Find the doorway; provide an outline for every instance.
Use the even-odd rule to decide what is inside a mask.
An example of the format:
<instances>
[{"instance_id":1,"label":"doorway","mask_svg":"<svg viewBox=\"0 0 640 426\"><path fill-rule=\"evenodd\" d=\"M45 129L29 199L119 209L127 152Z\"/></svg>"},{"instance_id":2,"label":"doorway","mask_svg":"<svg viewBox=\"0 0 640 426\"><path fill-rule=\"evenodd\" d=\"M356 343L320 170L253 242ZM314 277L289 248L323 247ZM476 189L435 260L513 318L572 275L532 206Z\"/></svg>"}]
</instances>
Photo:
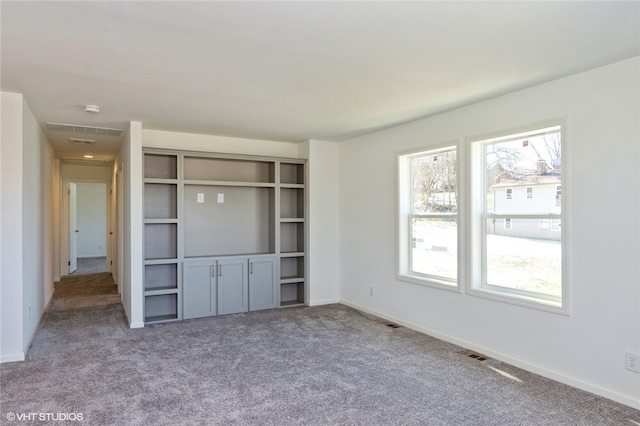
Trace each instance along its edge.
<instances>
[{"instance_id":1,"label":"doorway","mask_svg":"<svg viewBox=\"0 0 640 426\"><path fill-rule=\"evenodd\" d=\"M67 265L63 273L76 275L102 273L111 271L107 262L110 247L108 232L109 208L108 189L107 182L66 181L67 207L66 235L68 240Z\"/></svg>"}]
</instances>

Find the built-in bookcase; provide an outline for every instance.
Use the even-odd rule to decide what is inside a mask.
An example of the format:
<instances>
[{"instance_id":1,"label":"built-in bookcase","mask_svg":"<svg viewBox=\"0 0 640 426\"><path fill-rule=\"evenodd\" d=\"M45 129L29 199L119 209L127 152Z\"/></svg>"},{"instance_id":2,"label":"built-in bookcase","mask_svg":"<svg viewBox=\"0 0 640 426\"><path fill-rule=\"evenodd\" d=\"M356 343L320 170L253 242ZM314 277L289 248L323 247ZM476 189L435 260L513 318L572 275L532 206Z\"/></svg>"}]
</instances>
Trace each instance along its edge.
<instances>
[{"instance_id":1,"label":"built-in bookcase","mask_svg":"<svg viewBox=\"0 0 640 426\"><path fill-rule=\"evenodd\" d=\"M206 270L201 264L214 271L213 264L223 264L225 258L248 256L252 275L254 265L260 258L273 259L276 279L273 294L278 296L280 307L305 304L308 292L305 273L307 240L305 168L304 160L260 158L174 151L150 150L144 152L144 185L145 323L182 320L184 311L193 312L184 303L195 303L193 296L184 300L184 271ZM248 295L270 294L267 288L263 293L252 287ZM271 306L267 303L253 304L247 306ZM268 285L269 280L264 279L261 285ZM250 282L259 282L257 276ZM212 307L210 312L219 312Z\"/></svg>"},{"instance_id":2,"label":"built-in bookcase","mask_svg":"<svg viewBox=\"0 0 640 426\"><path fill-rule=\"evenodd\" d=\"M279 220L280 230L280 294L281 306L293 306L305 303L306 288L305 269L306 258L305 257L307 236L306 215L305 164L280 162L280 216Z\"/></svg>"},{"instance_id":3,"label":"built-in bookcase","mask_svg":"<svg viewBox=\"0 0 640 426\"><path fill-rule=\"evenodd\" d=\"M180 267L178 246L180 219L178 213L179 207L179 163L177 154L160 154L146 153L144 157L144 268L145 323L176 320L181 318L181 306Z\"/></svg>"}]
</instances>

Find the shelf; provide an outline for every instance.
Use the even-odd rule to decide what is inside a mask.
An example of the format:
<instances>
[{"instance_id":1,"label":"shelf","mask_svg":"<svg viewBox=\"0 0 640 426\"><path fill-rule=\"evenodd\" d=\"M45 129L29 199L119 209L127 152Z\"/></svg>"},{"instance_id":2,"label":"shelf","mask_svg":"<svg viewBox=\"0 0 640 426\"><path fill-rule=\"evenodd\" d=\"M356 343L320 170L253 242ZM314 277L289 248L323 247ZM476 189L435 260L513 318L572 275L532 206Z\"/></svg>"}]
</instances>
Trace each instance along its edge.
<instances>
[{"instance_id":1,"label":"shelf","mask_svg":"<svg viewBox=\"0 0 640 426\"><path fill-rule=\"evenodd\" d=\"M298 257L302 257L306 254L303 252L281 252L280 256L282 257L280 258Z\"/></svg>"},{"instance_id":2,"label":"shelf","mask_svg":"<svg viewBox=\"0 0 640 426\"><path fill-rule=\"evenodd\" d=\"M176 224L178 223L178 219L144 219L144 223L147 224Z\"/></svg>"},{"instance_id":3,"label":"shelf","mask_svg":"<svg viewBox=\"0 0 640 426\"><path fill-rule=\"evenodd\" d=\"M285 283L281 284L280 293L280 305L283 306L300 305L304 304L304 282L293 282L291 283Z\"/></svg>"},{"instance_id":4,"label":"shelf","mask_svg":"<svg viewBox=\"0 0 640 426\"><path fill-rule=\"evenodd\" d=\"M280 279L280 283L283 284L289 284L293 283L304 282L304 277L298 276L296 277L283 277Z\"/></svg>"},{"instance_id":5,"label":"shelf","mask_svg":"<svg viewBox=\"0 0 640 426\"><path fill-rule=\"evenodd\" d=\"M173 259L177 258L177 224L173 223L163 223L146 224L144 228L145 238L145 244L144 248L145 252L145 260Z\"/></svg>"},{"instance_id":6,"label":"shelf","mask_svg":"<svg viewBox=\"0 0 640 426\"><path fill-rule=\"evenodd\" d=\"M304 222L284 222L280 224L281 236L281 242L280 251L283 253L300 252L304 252Z\"/></svg>"},{"instance_id":7,"label":"shelf","mask_svg":"<svg viewBox=\"0 0 640 426\"><path fill-rule=\"evenodd\" d=\"M280 163L280 180L281 184L304 184L304 164L292 163Z\"/></svg>"},{"instance_id":8,"label":"shelf","mask_svg":"<svg viewBox=\"0 0 640 426\"><path fill-rule=\"evenodd\" d=\"M250 160L241 160L221 158L199 157L184 157L184 180L224 181L263 183L275 183L275 178L274 174L275 166L274 162Z\"/></svg>"},{"instance_id":9,"label":"shelf","mask_svg":"<svg viewBox=\"0 0 640 426\"><path fill-rule=\"evenodd\" d=\"M280 193L280 214L281 218L304 218L304 189L285 188L281 188Z\"/></svg>"},{"instance_id":10,"label":"shelf","mask_svg":"<svg viewBox=\"0 0 640 426\"><path fill-rule=\"evenodd\" d=\"M275 188L275 183L263 182L232 181L224 180L185 180L184 183L186 185L195 185L218 186L225 186L248 187Z\"/></svg>"},{"instance_id":11,"label":"shelf","mask_svg":"<svg viewBox=\"0 0 640 426\"><path fill-rule=\"evenodd\" d=\"M144 188L144 209L145 219L177 219L177 185L170 184L145 183Z\"/></svg>"},{"instance_id":12,"label":"shelf","mask_svg":"<svg viewBox=\"0 0 640 426\"><path fill-rule=\"evenodd\" d=\"M304 280L305 272L304 268L305 262L304 256L297 257L281 257L280 262L280 272L281 280L285 280L290 281L291 279L295 279Z\"/></svg>"},{"instance_id":13,"label":"shelf","mask_svg":"<svg viewBox=\"0 0 640 426\"><path fill-rule=\"evenodd\" d=\"M145 265L144 276L145 292L169 291L171 290L176 291L178 288L178 267L177 263L166 263L164 264L159 264Z\"/></svg>"},{"instance_id":14,"label":"shelf","mask_svg":"<svg viewBox=\"0 0 640 426\"><path fill-rule=\"evenodd\" d=\"M158 154L152 154L148 153L144 155L144 175L145 179L177 179L177 159L176 155Z\"/></svg>"},{"instance_id":15,"label":"shelf","mask_svg":"<svg viewBox=\"0 0 640 426\"><path fill-rule=\"evenodd\" d=\"M169 315L162 315L147 317L145 317L145 324L149 324L165 322L173 321L177 321L180 319L175 315L171 314Z\"/></svg>"},{"instance_id":16,"label":"shelf","mask_svg":"<svg viewBox=\"0 0 640 426\"><path fill-rule=\"evenodd\" d=\"M152 296L169 295L173 294L177 294L178 291L177 288L158 288L160 289L150 290L145 290L145 297Z\"/></svg>"},{"instance_id":17,"label":"shelf","mask_svg":"<svg viewBox=\"0 0 640 426\"><path fill-rule=\"evenodd\" d=\"M280 221L282 223L304 223L306 219L302 218L281 218Z\"/></svg>"},{"instance_id":18,"label":"shelf","mask_svg":"<svg viewBox=\"0 0 640 426\"><path fill-rule=\"evenodd\" d=\"M165 294L149 295L145 296L145 322L154 322L171 320L175 320L179 319L178 310L178 294L174 292L170 294Z\"/></svg>"}]
</instances>

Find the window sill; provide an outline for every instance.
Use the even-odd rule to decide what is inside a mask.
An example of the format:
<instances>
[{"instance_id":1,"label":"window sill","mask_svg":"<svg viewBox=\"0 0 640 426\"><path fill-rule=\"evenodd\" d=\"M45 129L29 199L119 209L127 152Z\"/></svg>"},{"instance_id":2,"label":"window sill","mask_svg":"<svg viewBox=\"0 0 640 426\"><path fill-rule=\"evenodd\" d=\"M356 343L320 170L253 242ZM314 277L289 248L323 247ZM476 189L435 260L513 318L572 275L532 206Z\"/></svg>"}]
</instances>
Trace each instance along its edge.
<instances>
[{"instance_id":1,"label":"window sill","mask_svg":"<svg viewBox=\"0 0 640 426\"><path fill-rule=\"evenodd\" d=\"M460 293L462 292L459 286L456 282L451 282L443 280L439 280L434 278L422 276L415 274L398 274L397 277L398 280L410 283L433 288Z\"/></svg>"},{"instance_id":2,"label":"window sill","mask_svg":"<svg viewBox=\"0 0 640 426\"><path fill-rule=\"evenodd\" d=\"M568 306L561 303L529 296L489 289L481 288L470 288L467 292L469 295L509 304L543 311L566 316L569 316L569 311ZM567 296L565 294L564 299L566 300Z\"/></svg>"}]
</instances>

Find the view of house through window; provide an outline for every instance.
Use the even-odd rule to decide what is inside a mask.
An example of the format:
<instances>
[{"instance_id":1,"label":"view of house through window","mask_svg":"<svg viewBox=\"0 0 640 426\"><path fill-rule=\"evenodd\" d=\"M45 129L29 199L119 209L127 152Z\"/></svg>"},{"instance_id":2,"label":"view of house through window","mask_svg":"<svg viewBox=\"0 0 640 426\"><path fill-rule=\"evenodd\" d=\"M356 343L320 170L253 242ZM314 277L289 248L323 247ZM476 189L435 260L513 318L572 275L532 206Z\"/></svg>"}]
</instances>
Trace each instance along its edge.
<instances>
[{"instance_id":1,"label":"view of house through window","mask_svg":"<svg viewBox=\"0 0 640 426\"><path fill-rule=\"evenodd\" d=\"M483 248L482 270L483 278L482 287L514 294L518 294L559 304L562 296L562 271L561 210L562 146L560 126L533 132L476 142L483 149L479 159L483 164L484 188L484 206L481 220Z\"/></svg>"},{"instance_id":2,"label":"view of house through window","mask_svg":"<svg viewBox=\"0 0 640 426\"><path fill-rule=\"evenodd\" d=\"M420 274L441 280L448 281L454 284L457 277L457 199L456 195L457 177L457 163L455 147L443 150L424 153L410 157L411 200L410 198L411 213L409 222L411 241L410 272Z\"/></svg>"}]
</instances>

